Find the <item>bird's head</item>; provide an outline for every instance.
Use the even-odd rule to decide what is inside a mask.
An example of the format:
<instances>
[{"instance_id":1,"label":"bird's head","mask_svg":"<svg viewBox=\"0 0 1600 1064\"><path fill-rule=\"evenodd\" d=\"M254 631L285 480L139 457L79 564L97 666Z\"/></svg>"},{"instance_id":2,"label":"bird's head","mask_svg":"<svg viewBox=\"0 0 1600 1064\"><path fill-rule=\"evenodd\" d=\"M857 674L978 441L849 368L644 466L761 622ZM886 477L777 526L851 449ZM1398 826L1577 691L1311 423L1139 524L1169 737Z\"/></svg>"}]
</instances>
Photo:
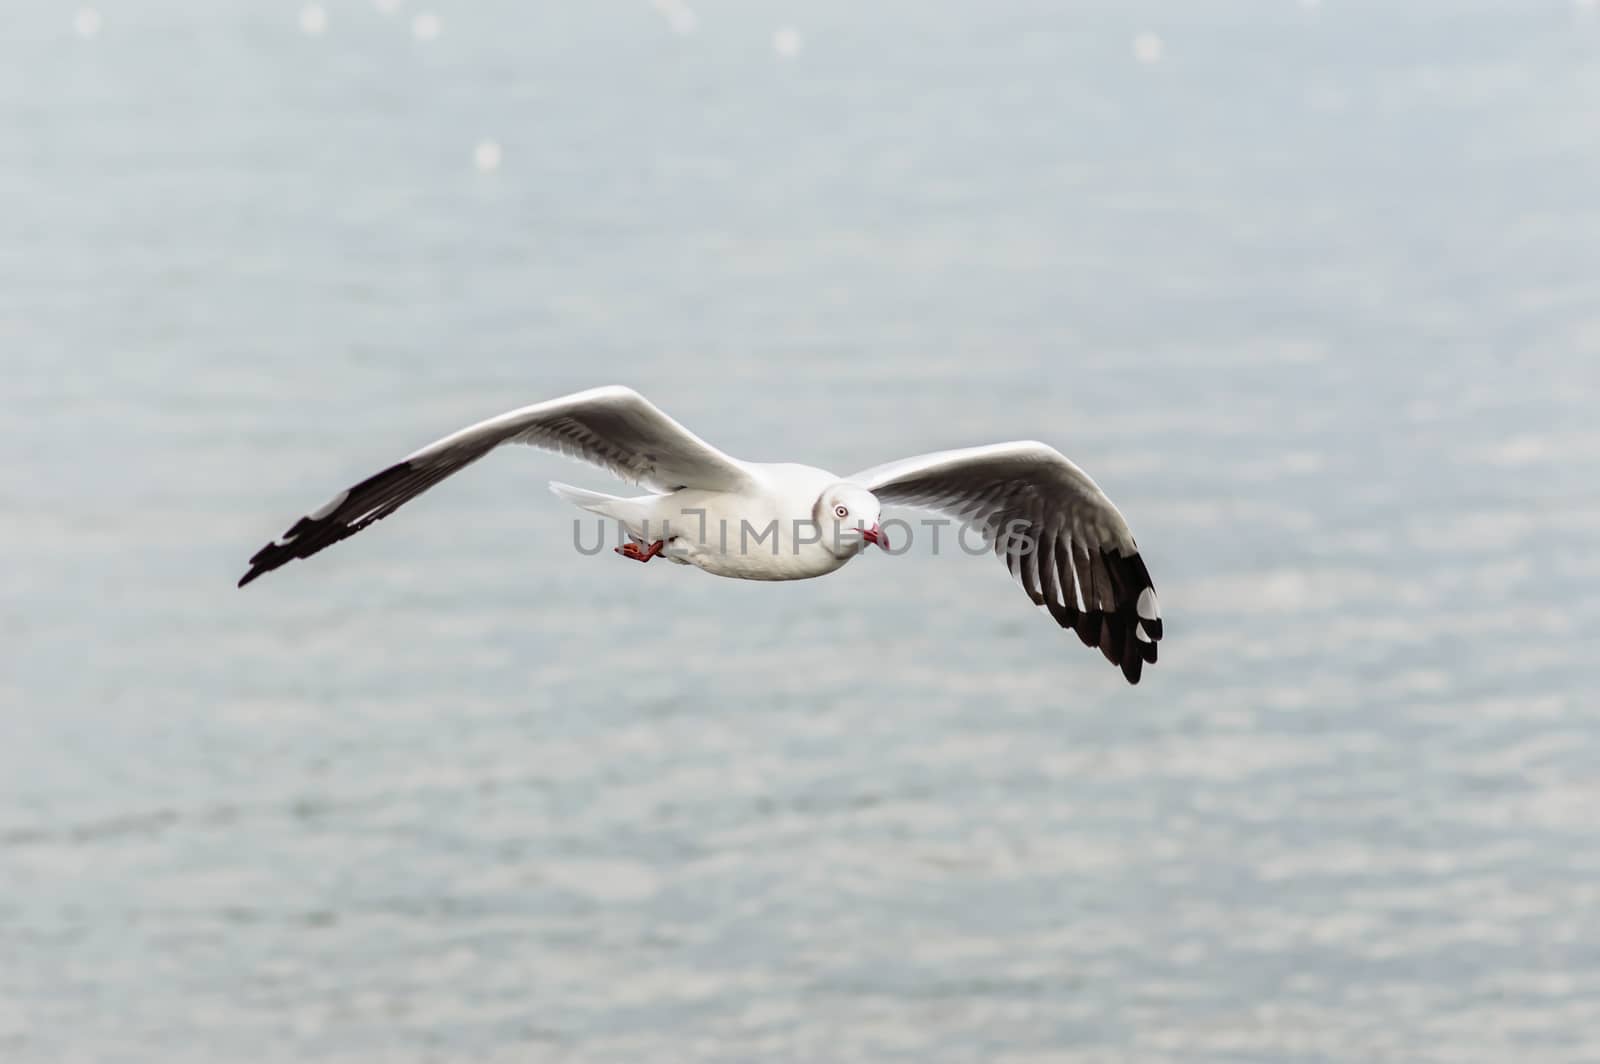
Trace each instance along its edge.
<instances>
[{"instance_id":1,"label":"bird's head","mask_svg":"<svg viewBox=\"0 0 1600 1064\"><path fill-rule=\"evenodd\" d=\"M852 557L868 544L875 544L887 550L889 545L880 527L880 503L873 493L857 485L841 481L830 486L821 493L814 507L814 515L824 547L842 557Z\"/></svg>"}]
</instances>

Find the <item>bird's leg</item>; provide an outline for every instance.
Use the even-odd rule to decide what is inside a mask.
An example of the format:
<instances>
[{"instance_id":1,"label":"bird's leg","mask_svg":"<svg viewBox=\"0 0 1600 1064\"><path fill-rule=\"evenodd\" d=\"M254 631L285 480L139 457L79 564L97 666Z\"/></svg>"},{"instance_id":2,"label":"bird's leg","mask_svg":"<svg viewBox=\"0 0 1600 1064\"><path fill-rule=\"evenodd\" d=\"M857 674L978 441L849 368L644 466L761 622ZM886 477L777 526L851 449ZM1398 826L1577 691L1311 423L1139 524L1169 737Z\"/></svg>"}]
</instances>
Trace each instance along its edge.
<instances>
[{"instance_id":1,"label":"bird's leg","mask_svg":"<svg viewBox=\"0 0 1600 1064\"><path fill-rule=\"evenodd\" d=\"M662 554L664 547L664 541L658 540L649 545L647 549L641 550L639 544L631 541L621 546L614 548L615 552L625 557L644 563Z\"/></svg>"}]
</instances>

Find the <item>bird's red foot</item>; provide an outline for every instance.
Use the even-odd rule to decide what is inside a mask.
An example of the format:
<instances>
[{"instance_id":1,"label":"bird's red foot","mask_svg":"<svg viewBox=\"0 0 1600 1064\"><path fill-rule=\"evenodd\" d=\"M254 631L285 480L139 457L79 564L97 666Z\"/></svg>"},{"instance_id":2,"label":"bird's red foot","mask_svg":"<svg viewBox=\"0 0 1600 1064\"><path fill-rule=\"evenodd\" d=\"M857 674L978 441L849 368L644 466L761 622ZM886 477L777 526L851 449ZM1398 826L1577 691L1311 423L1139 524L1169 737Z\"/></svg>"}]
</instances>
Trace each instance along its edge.
<instances>
[{"instance_id":1,"label":"bird's red foot","mask_svg":"<svg viewBox=\"0 0 1600 1064\"><path fill-rule=\"evenodd\" d=\"M664 541L658 540L642 550L638 544L631 541L621 546L614 548L615 552L625 557L644 563L662 554L664 547Z\"/></svg>"}]
</instances>

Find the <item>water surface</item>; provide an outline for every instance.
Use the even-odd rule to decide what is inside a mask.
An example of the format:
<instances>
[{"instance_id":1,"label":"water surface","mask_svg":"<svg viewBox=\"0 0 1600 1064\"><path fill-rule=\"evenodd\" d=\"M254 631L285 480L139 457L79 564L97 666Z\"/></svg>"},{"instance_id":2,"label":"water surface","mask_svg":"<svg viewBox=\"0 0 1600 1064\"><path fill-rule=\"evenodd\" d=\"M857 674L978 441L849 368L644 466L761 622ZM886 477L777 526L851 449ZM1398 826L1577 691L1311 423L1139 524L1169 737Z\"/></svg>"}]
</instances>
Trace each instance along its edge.
<instances>
[{"instance_id":1,"label":"water surface","mask_svg":"<svg viewBox=\"0 0 1600 1064\"><path fill-rule=\"evenodd\" d=\"M696 3L691 33L650 4L439 3L435 40L357 0L331 0L313 37L297 4L111 3L87 39L54 0L12 0L0 16L0 449L0 1042L5 1061L1600 1061L1600 674L1600 480L1600 21L1559 3L1110 3ZM1035 613L993 561L918 549L796 586L747 585L573 552L569 511L542 487L553 476L605 490L607 478L532 452L498 453L350 543L235 592L247 556L297 514L435 436L508 407L611 380L632 384L732 454L851 470L919 451L1011 438L1048 439L1089 469L1129 515L1162 593L1169 637L1138 689ZM1161 37L1159 63L1134 59L1139 33ZM503 147L498 171L473 166L483 140Z\"/></svg>"}]
</instances>

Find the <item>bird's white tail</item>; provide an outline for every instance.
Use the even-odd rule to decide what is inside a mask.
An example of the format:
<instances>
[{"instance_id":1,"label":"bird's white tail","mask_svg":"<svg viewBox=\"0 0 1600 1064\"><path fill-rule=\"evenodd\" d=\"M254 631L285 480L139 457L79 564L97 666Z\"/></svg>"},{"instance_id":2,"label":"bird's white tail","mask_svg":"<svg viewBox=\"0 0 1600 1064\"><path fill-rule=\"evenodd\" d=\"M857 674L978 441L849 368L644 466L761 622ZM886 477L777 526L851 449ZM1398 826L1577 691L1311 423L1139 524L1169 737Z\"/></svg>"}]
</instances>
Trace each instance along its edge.
<instances>
[{"instance_id":1,"label":"bird's white tail","mask_svg":"<svg viewBox=\"0 0 1600 1064\"><path fill-rule=\"evenodd\" d=\"M631 537L642 542L648 542L653 538L660 538L661 519L657 516L663 496L651 495L629 498L619 497L578 488L558 482L550 482L550 488L558 496L585 510L619 522Z\"/></svg>"},{"instance_id":2,"label":"bird's white tail","mask_svg":"<svg viewBox=\"0 0 1600 1064\"><path fill-rule=\"evenodd\" d=\"M615 516L611 505L625 501L620 497L592 491L553 481L549 483L550 490L559 497L583 509L607 516Z\"/></svg>"}]
</instances>

